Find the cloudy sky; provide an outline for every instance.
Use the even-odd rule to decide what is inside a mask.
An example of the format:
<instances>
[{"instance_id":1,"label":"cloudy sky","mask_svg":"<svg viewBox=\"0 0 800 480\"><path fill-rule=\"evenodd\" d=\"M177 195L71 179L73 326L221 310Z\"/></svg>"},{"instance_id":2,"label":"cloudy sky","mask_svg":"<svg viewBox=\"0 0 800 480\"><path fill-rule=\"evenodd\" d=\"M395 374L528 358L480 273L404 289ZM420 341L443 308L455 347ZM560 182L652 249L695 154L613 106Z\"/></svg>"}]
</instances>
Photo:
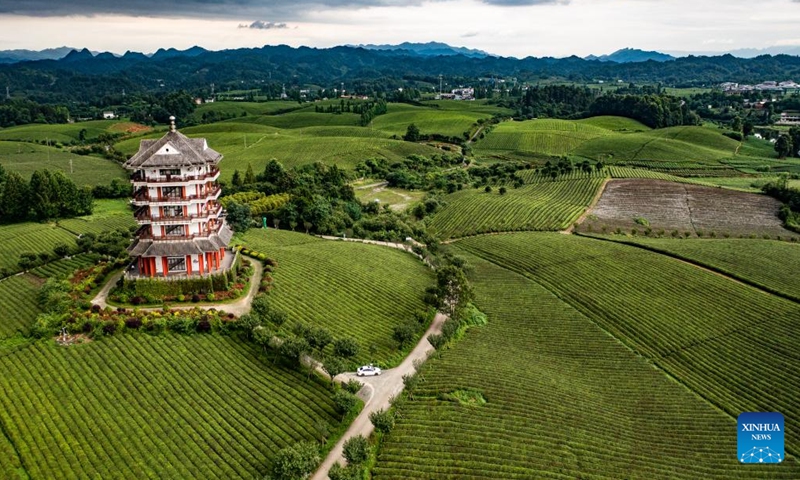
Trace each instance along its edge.
<instances>
[{"instance_id":1,"label":"cloudy sky","mask_svg":"<svg viewBox=\"0 0 800 480\"><path fill-rule=\"evenodd\" d=\"M119 53L129 50L151 52L161 47L187 48L196 44L211 50L281 44L325 47L344 44L442 41L454 45L476 48L511 57L604 54L626 47L673 52L680 51L705 52L793 45L800 46L800 0L497 0L50 0L0 0L0 50L21 48L40 49L65 45Z\"/></svg>"}]
</instances>

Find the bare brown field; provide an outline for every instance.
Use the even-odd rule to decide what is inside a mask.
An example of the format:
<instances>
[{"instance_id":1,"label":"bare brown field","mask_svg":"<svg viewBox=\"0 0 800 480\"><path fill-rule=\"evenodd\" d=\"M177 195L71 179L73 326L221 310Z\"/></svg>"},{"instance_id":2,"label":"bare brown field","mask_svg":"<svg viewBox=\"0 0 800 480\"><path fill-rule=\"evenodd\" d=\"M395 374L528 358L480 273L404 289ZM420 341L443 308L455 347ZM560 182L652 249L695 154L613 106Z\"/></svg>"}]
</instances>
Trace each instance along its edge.
<instances>
[{"instance_id":1,"label":"bare brown field","mask_svg":"<svg viewBox=\"0 0 800 480\"><path fill-rule=\"evenodd\" d=\"M619 228L627 232L636 227L641 233L648 227L655 232L662 230L668 235L677 230L682 235L689 234L703 236L740 236L763 235L787 237L794 236L793 232L786 230L777 215L780 205L778 201L764 195L747 193L725 189L647 179L622 179L609 182L597 205L588 214L579 231L607 232L611 233Z\"/></svg>"}]
</instances>

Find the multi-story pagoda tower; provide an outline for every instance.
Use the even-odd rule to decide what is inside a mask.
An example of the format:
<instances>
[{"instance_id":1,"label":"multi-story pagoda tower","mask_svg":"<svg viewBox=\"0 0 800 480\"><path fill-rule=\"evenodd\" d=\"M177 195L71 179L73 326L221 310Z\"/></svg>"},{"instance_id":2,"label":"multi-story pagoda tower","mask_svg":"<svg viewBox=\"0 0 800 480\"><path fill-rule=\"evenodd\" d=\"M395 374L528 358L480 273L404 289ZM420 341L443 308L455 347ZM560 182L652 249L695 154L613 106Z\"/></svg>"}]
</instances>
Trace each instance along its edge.
<instances>
[{"instance_id":1,"label":"multi-story pagoda tower","mask_svg":"<svg viewBox=\"0 0 800 480\"><path fill-rule=\"evenodd\" d=\"M129 253L136 258L135 269L130 275L142 277L199 276L217 273L229 268L233 258L227 249L232 233L225 223L222 208L218 201L221 189L217 183L219 175L218 164L223 155L210 148L204 138L189 138L177 131L174 117L170 117L171 124L169 132L158 140L141 140L139 151L124 164L125 168L132 171L133 199L136 220L141 225Z\"/></svg>"}]
</instances>

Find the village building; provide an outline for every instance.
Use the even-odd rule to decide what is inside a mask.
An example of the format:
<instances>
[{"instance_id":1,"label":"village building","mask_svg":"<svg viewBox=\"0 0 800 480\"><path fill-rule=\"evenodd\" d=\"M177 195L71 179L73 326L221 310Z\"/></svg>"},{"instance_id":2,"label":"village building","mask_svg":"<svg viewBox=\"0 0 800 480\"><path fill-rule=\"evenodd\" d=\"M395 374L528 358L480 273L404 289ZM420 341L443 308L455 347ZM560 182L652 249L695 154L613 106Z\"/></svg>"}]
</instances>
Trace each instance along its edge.
<instances>
[{"instance_id":1,"label":"village building","mask_svg":"<svg viewBox=\"0 0 800 480\"><path fill-rule=\"evenodd\" d=\"M116 117L115 112L111 111L104 111L103 114L102 113L104 119L115 119Z\"/></svg>"},{"instance_id":2,"label":"village building","mask_svg":"<svg viewBox=\"0 0 800 480\"><path fill-rule=\"evenodd\" d=\"M170 117L171 123L169 132L157 140L142 140L138 152L123 165L132 173L134 215L140 226L129 252L135 260L128 275L132 277L190 277L221 273L230 268L234 256L227 248L233 233L225 223L223 210L218 201L221 190L217 182L220 173L217 165L223 156L210 148L204 138L188 138L176 130L174 117Z\"/></svg>"},{"instance_id":3,"label":"village building","mask_svg":"<svg viewBox=\"0 0 800 480\"><path fill-rule=\"evenodd\" d=\"M785 125L800 125L800 111L785 111L780 114L780 119L776 124Z\"/></svg>"}]
</instances>

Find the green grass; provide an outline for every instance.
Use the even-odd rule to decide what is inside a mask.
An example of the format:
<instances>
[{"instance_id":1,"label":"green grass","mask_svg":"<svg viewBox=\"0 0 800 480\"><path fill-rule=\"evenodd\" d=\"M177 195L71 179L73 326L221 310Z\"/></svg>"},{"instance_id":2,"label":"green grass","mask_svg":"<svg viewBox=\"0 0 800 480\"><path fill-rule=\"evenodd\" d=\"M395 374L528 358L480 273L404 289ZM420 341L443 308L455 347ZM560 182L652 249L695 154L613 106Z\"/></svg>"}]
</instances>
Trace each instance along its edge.
<instances>
[{"instance_id":1,"label":"green grass","mask_svg":"<svg viewBox=\"0 0 800 480\"><path fill-rule=\"evenodd\" d=\"M793 478L800 470L794 460L762 470L736 464L736 422L655 369L650 364L607 335L589 319L530 279L456 250L468 259L478 307L489 316L489 324L469 330L461 341L428 362L422 374L424 378L411 399L400 403L396 427L383 441L373 473L374 480L417 478L455 479L612 478L719 478ZM480 406L463 406L445 399L449 393L477 389L488 402ZM533 242L524 255L537 247Z\"/></svg>"},{"instance_id":2,"label":"green grass","mask_svg":"<svg viewBox=\"0 0 800 480\"><path fill-rule=\"evenodd\" d=\"M320 162L337 165L343 168L352 168L361 161L372 158L385 158L392 162L399 161L412 154L428 156L442 151L429 146L387 138L379 131L357 126L344 127L335 123L310 127L311 120L301 122L294 128L277 128L254 123L243 123L238 122L225 122L188 128L181 131L191 137L203 137L207 139L209 146L223 154L224 158L220 165L223 179L228 181L236 168L244 173L250 163L256 172L263 170L269 160L274 158L289 167ZM137 151L141 137L120 142L116 147L130 156ZM311 115L318 119L335 118L343 115L300 113L285 114L287 116ZM143 138L155 138L160 134L154 134ZM257 117L261 120L274 117Z\"/></svg>"},{"instance_id":3,"label":"green grass","mask_svg":"<svg viewBox=\"0 0 800 480\"><path fill-rule=\"evenodd\" d=\"M114 126L120 123L129 123L116 120L97 120L93 121L80 122L69 124L31 124L0 129L0 140L11 140L29 142L44 142L49 140L52 144L56 142L64 143L64 144L79 140L81 130L86 129L86 139L93 139L99 136L100 134L118 131Z\"/></svg>"},{"instance_id":4,"label":"green grass","mask_svg":"<svg viewBox=\"0 0 800 480\"><path fill-rule=\"evenodd\" d=\"M456 238L483 233L522 230L563 230L573 223L584 211L594 197L602 182L602 178L588 178L572 181L553 181L526 185L518 189L510 188L502 196L496 187L489 193L484 192L484 188L474 189L470 188L445 196L446 206L431 219L429 224L433 232L441 238Z\"/></svg>"},{"instance_id":5,"label":"green grass","mask_svg":"<svg viewBox=\"0 0 800 480\"><path fill-rule=\"evenodd\" d=\"M132 210L131 211L128 199L115 199L111 200L97 200L95 201L92 215L63 220L59 220L58 226L76 235L91 232L97 234L106 231L121 229L128 229L136 225Z\"/></svg>"},{"instance_id":6,"label":"green grass","mask_svg":"<svg viewBox=\"0 0 800 480\"><path fill-rule=\"evenodd\" d=\"M483 114L488 117L495 115L503 115L510 116L515 112L511 109L490 104L487 100L461 101L451 100L430 100L421 102L423 105L432 107L441 110L460 111L464 111Z\"/></svg>"},{"instance_id":7,"label":"green grass","mask_svg":"<svg viewBox=\"0 0 800 480\"><path fill-rule=\"evenodd\" d=\"M77 155L61 149L31 143L0 141L0 164L7 170L16 172L28 180L35 170L46 169L63 172L78 185L87 185L108 184L114 179L128 179L127 174L120 165L110 160L94 156Z\"/></svg>"},{"instance_id":8,"label":"green grass","mask_svg":"<svg viewBox=\"0 0 800 480\"><path fill-rule=\"evenodd\" d=\"M425 191L413 191L383 186L384 187L362 188L355 188L355 194L359 201L364 202L378 202L382 205L388 204L395 210L402 210L419 201L425 196Z\"/></svg>"},{"instance_id":9,"label":"green grass","mask_svg":"<svg viewBox=\"0 0 800 480\"><path fill-rule=\"evenodd\" d=\"M800 272L791 266L800 264L800 246L787 242L746 239L688 239L684 240L667 238L632 238L625 241L646 246L655 250L666 252L725 273L735 278L742 279L767 289L793 298L800 302Z\"/></svg>"},{"instance_id":10,"label":"green grass","mask_svg":"<svg viewBox=\"0 0 800 480\"><path fill-rule=\"evenodd\" d=\"M14 271L18 271L17 264L21 253L26 252L38 253L44 252L52 253L53 247L59 243L63 243L69 246L75 247L75 236L67 231L52 224L30 223L20 223L0 226L0 268L5 268Z\"/></svg>"},{"instance_id":11,"label":"green grass","mask_svg":"<svg viewBox=\"0 0 800 480\"><path fill-rule=\"evenodd\" d=\"M326 327L336 339L349 336L357 339L361 347L357 362L373 361L396 364L402 359L392 338L392 327L414 318L415 311L426 309L423 299L425 289L432 284L432 274L419 260L407 253L391 248L350 242L321 240L302 234L269 229L265 231L253 229L241 238L242 243L277 260L278 265L273 274L275 286L269 295L271 303L287 312L289 316L289 323L301 322ZM372 356L369 349L373 344L376 351Z\"/></svg>"},{"instance_id":12,"label":"green grass","mask_svg":"<svg viewBox=\"0 0 800 480\"><path fill-rule=\"evenodd\" d=\"M580 124L589 125L617 132L644 132L652 130L651 128L634 119L616 116L597 116L577 121Z\"/></svg>"},{"instance_id":13,"label":"green grass","mask_svg":"<svg viewBox=\"0 0 800 480\"><path fill-rule=\"evenodd\" d=\"M37 300L38 286L34 279L26 275L18 275L0 280L0 339L11 337L18 333L27 333L28 329L33 323L36 317L41 311ZM4 462L0 461L0 465Z\"/></svg>"},{"instance_id":14,"label":"green grass","mask_svg":"<svg viewBox=\"0 0 800 480\"><path fill-rule=\"evenodd\" d=\"M534 280L573 306L631 349L646 358L733 418L744 411L779 411L787 417L786 444L788 452L796 454L800 445L800 430L796 421L800 414L800 378L796 376L800 340L794 332L800 319L800 309L796 303L757 290L660 254L605 241L552 234L517 234L466 239L458 243L459 247Z\"/></svg>"},{"instance_id":15,"label":"green grass","mask_svg":"<svg viewBox=\"0 0 800 480\"><path fill-rule=\"evenodd\" d=\"M41 341L0 358L0 416L5 432L13 442L30 478L96 478L119 479L142 478L263 478L280 448L302 441L315 441L315 422L322 421L336 428L341 417L334 410L327 386L317 379L307 380L304 375L272 365L257 350L229 337L207 335L175 336L121 335L82 345L61 348L51 341Z\"/></svg>"}]
</instances>

